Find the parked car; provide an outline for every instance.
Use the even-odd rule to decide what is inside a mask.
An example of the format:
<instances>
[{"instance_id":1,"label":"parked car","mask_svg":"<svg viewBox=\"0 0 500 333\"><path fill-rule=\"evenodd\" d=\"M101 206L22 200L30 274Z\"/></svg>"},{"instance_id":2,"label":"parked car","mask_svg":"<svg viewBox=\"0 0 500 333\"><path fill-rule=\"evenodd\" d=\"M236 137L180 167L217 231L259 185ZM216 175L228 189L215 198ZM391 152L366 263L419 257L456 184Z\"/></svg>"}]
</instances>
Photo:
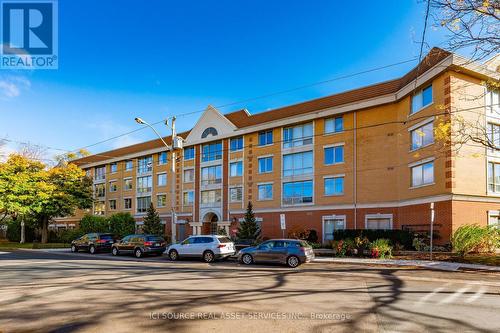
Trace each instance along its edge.
<instances>
[{"instance_id":1,"label":"parked car","mask_svg":"<svg viewBox=\"0 0 500 333\"><path fill-rule=\"evenodd\" d=\"M198 235L194 236L191 236L180 243L171 245L167 252L170 259L174 261L184 257L200 257L206 262L212 262L218 259L225 259L235 254L235 247L233 242L227 236L211 235Z\"/></svg>"},{"instance_id":2,"label":"parked car","mask_svg":"<svg viewBox=\"0 0 500 333\"><path fill-rule=\"evenodd\" d=\"M260 262L277 263L285 264L290 267L294 268L303 263L308 262L314 259L314 253L312 248L305 240L289 239L273 239L264 242L257 246L244 248L239 252L238 257L240 262L247 265Z\"/></svg>"},{"instance_id":3,"label":"parked car","mask_svg":"<svg viewBox=\"0 0 500 333\"><path fill-rule=\"evenodd\" d=\"M111 253L115 256L122 254L134 254L135 257L139 258L146 254L150 254L161 255L165 252L166 244L164 238L158 236L146 234L135 234L131 235L128 235L123 238L112 245Z\"/></svg>"},{"instance_id":4,"label":"parked car","mask_svg":"<svg viewBox=\"0 0 500 333\"><path fill-rule=\"evenodd\" d=\"M71 252L77 252L81 250L87 251L93 254L100 252L110 251L115 239L114 235L110 233L88 233L72 241L71 246Z\"/></svg>"},{"instance_id":5,"label":"parked car","mask_svg":"<svg viewBox=\"0 0 500 333\"><path fill-rule=\"evenodd\" d=\"M254 245L256 241L253 239L239 239L235 241L235 245L236 251L239 251L244 248L250 247Z\"/></svg>"}]
</instances>

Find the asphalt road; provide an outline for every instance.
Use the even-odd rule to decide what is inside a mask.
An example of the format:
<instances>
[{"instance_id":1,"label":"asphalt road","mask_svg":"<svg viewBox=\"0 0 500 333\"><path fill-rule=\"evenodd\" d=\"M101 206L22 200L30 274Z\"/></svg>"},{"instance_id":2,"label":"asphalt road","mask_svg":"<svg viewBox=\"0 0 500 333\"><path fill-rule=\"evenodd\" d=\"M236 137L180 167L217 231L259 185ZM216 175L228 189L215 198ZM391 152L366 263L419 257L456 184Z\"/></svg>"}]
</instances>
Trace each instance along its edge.
<instances>
[{"instance_id":1,"label":"asphalt road","mask_svg":"<svg viewBox=\"0 0 500 333\"><path fill-rule=\"evenodd\" d=\"M234 262L203 263L198 261L170 262L165 257L138 259L127 257L116 258L106 254L97 255L48 253L35 251L17 251L13 252L0 252L0 332L168 332L357 332L500 332L500 275L493 273L441 272L410 268L374 267L352 265L311 263L294 269L278 266L241 266Z\"/></svg>"}]
</instances>

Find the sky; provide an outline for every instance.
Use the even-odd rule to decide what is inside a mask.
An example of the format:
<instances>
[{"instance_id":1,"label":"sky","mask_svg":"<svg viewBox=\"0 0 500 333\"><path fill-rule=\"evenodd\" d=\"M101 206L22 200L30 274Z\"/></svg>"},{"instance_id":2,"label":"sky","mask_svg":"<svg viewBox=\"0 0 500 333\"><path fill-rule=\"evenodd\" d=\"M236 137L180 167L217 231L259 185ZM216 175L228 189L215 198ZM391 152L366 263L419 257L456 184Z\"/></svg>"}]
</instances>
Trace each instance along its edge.
<instances>
[{"instance_id":1,"label":"sky","mask_svg":"<svg viewBox=\"0 0 500 333\"><path fill-rule=\"evenodd\" d=\"M47 147L47 159L65 150L75 150L139 128L133 119L138 116L151 123L176 114L178 132L193 127L201 113L181 116L186 113L203 110L209 105L219 106L417 58L419 54L426 4L420 0L351 2L323 0L311 1L290 0L286 1L198 1L60 0L58 19L59 68L55 70L16 71L0 69L0 138L11 140L4 149L5 153L19 148L19 141ZM286 93L219 108L222 114L245 108L252 114L398 77L417 65L415 61ZM155 134L147 127L131 134L88 148L93 154L155 138ZM443 42L443 32L429 26L424 51ZM170 131L160 123L156 128L161 134L168 135Z\"/></svg>"}]
</instances>

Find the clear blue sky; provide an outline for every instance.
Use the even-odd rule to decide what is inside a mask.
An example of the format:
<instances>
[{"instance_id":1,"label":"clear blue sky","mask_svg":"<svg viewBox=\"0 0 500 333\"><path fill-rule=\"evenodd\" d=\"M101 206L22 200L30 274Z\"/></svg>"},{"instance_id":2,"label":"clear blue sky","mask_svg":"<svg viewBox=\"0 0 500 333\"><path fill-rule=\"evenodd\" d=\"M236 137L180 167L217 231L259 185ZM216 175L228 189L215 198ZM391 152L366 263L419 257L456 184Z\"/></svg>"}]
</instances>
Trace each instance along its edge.
<instances>
[{"instance_id":1,"label":"clear blue sky","mask_svg":"<svg viewBox=\"0 0 500 333\"><path fill-rule=\"evenodd\" d=\"M167 116L203 109L209 104L218 105L266 94L417 57L424 19L425 3L415 0L374 2L320 1L128 1L60 0L59 5L59 70L13 71L0 71L0 137L67 149L75 149L138 128L133 117L140 116L151 123ZM356 77L221 109L224 114L244 107L253 113L397 77L415 66L414 62ZM153 138L154 134L148 129L92 148L94 153ZM178 118L178 130L189 129L197 120L196 116ZM443 42L439 31L429 28L427 42L432 46ZM168 134L167 129L159 126L161 133ZM51 156L58 151L48 151Z\"/></svg>"}]
</instances>

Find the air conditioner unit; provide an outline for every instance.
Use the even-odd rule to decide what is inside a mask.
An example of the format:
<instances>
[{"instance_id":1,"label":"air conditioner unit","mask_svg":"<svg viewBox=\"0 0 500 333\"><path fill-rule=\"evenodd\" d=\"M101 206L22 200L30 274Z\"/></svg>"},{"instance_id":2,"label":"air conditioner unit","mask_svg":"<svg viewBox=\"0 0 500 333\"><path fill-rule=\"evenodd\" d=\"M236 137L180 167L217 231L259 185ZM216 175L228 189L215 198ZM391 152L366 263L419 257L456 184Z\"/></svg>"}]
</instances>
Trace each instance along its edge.
<instances>
[{"instance_id":1,"label":"air conditioner unit","mask_svg":"<svg viewBox=\"0 0 500 333\"><path fill-rule=\"evenodd\" d=\"M183 149L183 143L184 139L182 137L176 136L173 141L173 149L175 150L179 150Z\"/></svg>"}]
</instances>

